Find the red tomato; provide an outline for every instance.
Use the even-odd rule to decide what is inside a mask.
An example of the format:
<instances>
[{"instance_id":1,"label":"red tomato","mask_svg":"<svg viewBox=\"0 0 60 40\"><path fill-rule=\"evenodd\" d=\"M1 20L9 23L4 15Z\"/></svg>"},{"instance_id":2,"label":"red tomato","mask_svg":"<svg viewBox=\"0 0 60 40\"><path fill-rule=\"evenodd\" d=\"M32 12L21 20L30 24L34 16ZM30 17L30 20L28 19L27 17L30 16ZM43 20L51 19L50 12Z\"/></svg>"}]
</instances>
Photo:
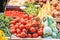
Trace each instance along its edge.
<instances>
[{"instance_id":1,"label":"red tomato","mask_svg":"<svg viewBox=\"0 0 60 40\"><path fill-rule=\"evenodd\" d=\"M30 17L27 15L23 15L25 16L23 17L28 19Z\"/></svg>"},{"instance_id":2,"label":"red tomato","mask_svg":"<svg viewBox=\"0 0 60 40\"><path fill-rule=\"evenodd\" d=\"M10 24L10 27L14 26L14 24Z\"/></svg>"},{"instance_id":3,"label":"red tomato","mask_svg":"<svg viewBox=\"0 0 60 40\"><path fill-rule=\"evenodd\" d=\"M16 25L20 26L21 23L16 23Z\"/></svg>"},{"instance_id":4,"label":"red tomato","mask_svg":"<svg viewBox=\"0 0 60 40\"><path fill-rule=\"evenodd\" d=\"M39 36L42 36L43 34L43 30L39 30L38 33Z\"/></svg>"},{"instance_id":5,"label":"red tomato","mask_svg":"<svg viewBox=\"0 0 60 40\"><path fill-rule=\"evenodd\" d=\"M19 23L16 23L16 25L20 26L21 25L20 21Z\"/></svg>"},{"instance_id":6,"label":"red tomato","mask_svg":"<svg viewBox=\"0 0 60 40\"><path fill-rule=\"evenodd\" d=\"M34 37L32 38L37 38L38 36L38 34L36 33L32 35Z\"/></svg>"},{"instance_id":7,"label":"red tomato","mask_svg":"<svg viewBox=\"0 0 60 40\"><path fill-rule=\"evenodd\" d=\"M7 16L14 17L18 17L16 16L20 17L24 17L22 16L26 13L24 12L22 12L15 9L16 10L9 10L5 11L5 15Z\"/></svg>"},{"instance_id":8,"label":"red tomato","mask_svg":"<svg viewBox=\"0 0 60 40\"><path fill-rule=\"evenodd\" d=\"M30 29L31 25L32 24L26 24L25 27L26 29Z\"/></svg>"},{"instance_id":9,"label":"red tomato","mask_svg":"<svg viewBox=\"0 0 60 40\"><path fill-rule=\"evenodd\" d=\"M26 29L22 29L22 32L27 32L27 30Z\"/></svg>"},{"instance_id":10,"label":"red tomato","mask_svg":"<svg viewBox=\"0 0 60 40\"><path fill-rule=\"evenodd\" d=\"M27 37L30 38L33 36L30 34L28 34Z\"/></svg>"},{"instance_id":11,"label":"red tomato","mask_svg":"<svg viewBox=\"0 0 60 40\"><path fill-rule=\"evenodd\" d=\"M10 29L11 34L12 33L15 33L17 31L14 29Z\"/></svg>"},{"instance_id":12,"label":"red tomato","mask_svg":"<svg viewBox=\"0 0 60 40\"><path fill-rule=\"evenodd\" d=\"M43 28L38 29L41 30L43 30Z\"/></svg>"},{"instance_id":13,"label":"red tomato","mask_svg":"<svg viewBox=\"0 0 60 40\"><path fill-rule=\"evenodd\" d=\"M15 20L14 18L14 21L20 21L20 18L18 16Z\"/></svg>"},{"instance_id":14,"label":"red tomato","mask_svg":"<svg viewBox=\"0 0 60 40\"><path fill-rule=\"evenodd\" d=\"M21 38L25 38L26 37L26 33L25 32L21 32Z\"/></svg>"},{"instance_id":15,"label":"red tomato","mask_svg":"<svg viewBox=\"0 0 60 40\"><path fill-rule=\"evenodd\" d=\"M38 26L38 22L35 20L33 20L32 25L34 26Z\"/></svg>"},{"instance_id":16,"label":"red tomato","mask_svg":"<svg viewBox=\"0 0 60 40\"><path fill-rule=\"evenodd\" d=\"M42 27L38 30L43 30L44 29L44 25L42 25Z\"/></svg>"},{"instance_id":17,"label":"red tomato","mask_svg":"<svg viewBox=\"0 0 60 40\"><path fill-rule=\"evenodd\" d=\"M25 27L22 23L19 27L20 29L24 29Z\"/></svg>"},{"instance_id":18,"label":"red tomato","mask_svg":"<svg viewBox=\"0 0 60 40\"><path fill-rule=\"evenodd\" d=\"M10 24L15 24L15 21L10 21Z\"/></svg>"},{"instance_id":19,"label":"red tomato","mask_svg":"<svg viewBox=\"0 0 60 40\"><path fill-rule=\"evenodd\" d=\"M20 18L24 18L24 14L20 14L19 16Z\"/></svg>"},{"instance_id":20,"label":"red tomato","mask_svg":"<svg viewBox=\"0 0 60 40\"><path fill-rule=\"evenodd\" d=\"M25 12L21 12L20 10L19 14L25 14Z\"/></svg>"},{"instance_id":21,"label":"red tomato","mask_svg":"<svg viewBox=\"0 0 60 40\"><path fill-rule=\"evenodd\" d=\"M17 35L17 33L14 33L14 35Z\"/></svg>"},{"instance_id":22,"label":"red tomato","mask_svg":"<svg viewBox=\"0 0 60 40\"><path fill-rule=\"evenodd\" d=\"M44 25L42 25L42 28L44 28Z\"/></svg>"},{"instance_id":23,"label":"red tomato","mask_svg":"<svg viewBox=\"0 0 60 40\"><path fill-rule=\"evenodd\" d=\"M21 19L21 23L25 25L26 24L28 24L26 23L28 22L23 19Z\"/></svg>"},{"instance_id":24,"label":"red tomato","mask_svg":"<svg viewBox=\"0 0 60 40\"><path fill-rule=\"evenodd\" d=\"M10 27L10 29L15 29L15 26L11 26L13 27Z\"/></svg>"},{"instance_id":25,"label":"red tomato","mask_svg":"<svg viewBox=\"0 0 60 40\"><path fill-rule=\"evenodd\" d=\"M16 24L15 27L16 28L20 27Z\"/></svg>"},{"instance_id":26,"label":"red tomato","mask_svg":"<svg viewBox=\"0 0 60 40\"><path fill-rule=\"evenodd\" d=\"M16 30L17 34L20 33L21 33L21 31L18 27Z\"/></svg>"},{"instance_id":27,"label":"red tomato","mask_svg":"<svg viewBox=\"0 0 60 40\"><path fill-rule=\"evenodd\" d=\"M29 17L29 20L33 18L33 16L31 14Z\"/></svg>"},{"instance_id":28,"label":"red tomato","mask_svg":"<svg viewBox=\"0 0 60 40\"><path fill-rule=\"evenodd\" d=\"M25 21L28 21L28 18L25 18Z\"/></svg>"},{"instance_id":29,"label":"red tomato","mask_svg":"<svg viewBox=\"0 0 60 40\"><path fill-rule=\"evenodd\" d=\"M21 35L20 33L15 36L19 37L21 36Z\"/></svg>"},{"instance_id":30,"label":"red tomato","mask_svg":"<svg viewBox=\"0 0 60 40\"><path fill-rule=\"evenodd\" d=\"M37 31L39 28L39 27L35 27Z\"/></svg>"},{"instance_id":31,"label":"red tomato","mask_svg":"<svg viewBox=\"0 0 60 40\"><path fill-rule=\"evenodd\" d=\"M33 27L31 27L30 30L32 32L36 32L36 29Z\"/></svg>"},{"instance_id":32,"label":"red tomato","mask_svg":"<svg viewBox=\"0 0 60 40\"><path fill-rule=\"evenodd\" d=\"M18 24L21 25L20 21Z\"/></svg>"}]
</instances>

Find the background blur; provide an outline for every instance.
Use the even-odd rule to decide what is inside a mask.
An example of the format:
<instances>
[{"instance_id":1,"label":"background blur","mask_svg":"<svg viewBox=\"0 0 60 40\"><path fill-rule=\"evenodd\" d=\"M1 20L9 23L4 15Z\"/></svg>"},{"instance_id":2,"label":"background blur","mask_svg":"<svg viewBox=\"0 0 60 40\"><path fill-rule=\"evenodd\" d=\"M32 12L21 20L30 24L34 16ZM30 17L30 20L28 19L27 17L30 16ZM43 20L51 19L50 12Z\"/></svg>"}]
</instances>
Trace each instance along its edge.
<instances>
[{"instance_id":1,"label":"background blur","mask_svg":"<svg viewBox=\"0 0 60 40\"><path fill-rule=\"evenodd\" d=\"M6 4L7 2L7 0L0 0L0 12L3 12Z\"/></svg>"}]
</instances>

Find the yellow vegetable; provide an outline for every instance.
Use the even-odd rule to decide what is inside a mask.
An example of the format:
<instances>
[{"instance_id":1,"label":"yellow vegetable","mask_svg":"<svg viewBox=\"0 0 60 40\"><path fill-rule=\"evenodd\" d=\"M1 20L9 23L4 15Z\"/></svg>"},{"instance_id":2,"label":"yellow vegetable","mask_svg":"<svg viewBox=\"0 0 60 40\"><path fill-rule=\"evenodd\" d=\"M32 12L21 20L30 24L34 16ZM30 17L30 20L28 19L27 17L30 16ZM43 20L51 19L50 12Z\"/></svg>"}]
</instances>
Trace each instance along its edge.
<instances>
[{"instance_id":1,"label":"yellow vegetable","mask_svg":"<svg viewBox=\"0 0 60 40\"><path fill-rule=\"evenodd\" d=\"M51 16L51 15L50 11L51 12L50 8L50 4L48 0L46 3L47 4L42 5L44 6L39 10L39 12L38 16L42 19L47 16Z\"/></svg>"},{"instance_id":2,"label":"yellow vegetable","mask_svg":"<svg viewBox=\"0 0 60 40\"><path fill-rule=\"evenodd\" d=\"M5 37L4 33L1 29L0 31L0 40L7 40Z\"/></svg>"}]
</instances>

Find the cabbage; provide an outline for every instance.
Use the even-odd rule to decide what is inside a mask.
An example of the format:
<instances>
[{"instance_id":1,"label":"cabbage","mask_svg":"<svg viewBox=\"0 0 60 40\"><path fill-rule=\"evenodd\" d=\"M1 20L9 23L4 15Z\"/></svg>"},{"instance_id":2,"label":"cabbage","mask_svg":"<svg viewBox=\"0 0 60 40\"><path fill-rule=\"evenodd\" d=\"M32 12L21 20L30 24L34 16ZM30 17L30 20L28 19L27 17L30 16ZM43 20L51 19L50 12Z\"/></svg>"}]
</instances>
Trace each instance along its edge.
<instances>
[{"instance_id":1,"label":"cabbage","mask_svg":"<svg viewBox=\"0 0 60 40\"><path fill-rule=\"evenodd\" d=\"M57 34L53 32L52 35L53 38L57 38L59 36Z\"/></svg>"},{"instance_id":2,"label":"cabbage","mask_svg":"<svg viewBox=\"0 0 60 40\"><path fill-rule=\"evenodd\" d=\"M49 27L44 27L43 33L45 34L43 35L48 34L46 35L51 35L52 33L52 29Z\"/></svg>"},{"instance_id":3,"label":"cabbage","mask_svg":"<svg viewBox=\"0 0 60 40\"><path fill-rule=\"evenodd\" d=\"M52 39L52 36L49 36L45 38Z\"/></svg>"},{"instance_id":4,"label":"cabbage","mask_svg":"<svg viewBox=\"0 0 60 40\"><path fill-rule=\"evenodd\" d=\"M49 35L47 36L52 35L52 38L57 38L58 30L56 26L56 23L53 18L54 17L48 16L44 18L42 22L43 25L44 23L44 27L43 34L44 36Z\"/></svg>"}]
</instances>

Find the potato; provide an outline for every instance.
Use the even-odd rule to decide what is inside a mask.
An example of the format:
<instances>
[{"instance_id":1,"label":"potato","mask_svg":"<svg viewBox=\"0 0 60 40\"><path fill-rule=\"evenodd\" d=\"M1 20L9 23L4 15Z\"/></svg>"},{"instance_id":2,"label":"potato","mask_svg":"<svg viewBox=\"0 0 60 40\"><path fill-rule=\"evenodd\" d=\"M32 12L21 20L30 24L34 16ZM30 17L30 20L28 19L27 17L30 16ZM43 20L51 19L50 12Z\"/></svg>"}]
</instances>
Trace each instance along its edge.
<instances>
[{"instance_id":1,"label":"potato","mask_svg":"<svg viewBox=\"0 0 60 40\"><path fill-rule=\"evenodd\" d=\"M59 3L56 8L59 12L60 10L60 3Z\"/></svg>"}]
</instances>

